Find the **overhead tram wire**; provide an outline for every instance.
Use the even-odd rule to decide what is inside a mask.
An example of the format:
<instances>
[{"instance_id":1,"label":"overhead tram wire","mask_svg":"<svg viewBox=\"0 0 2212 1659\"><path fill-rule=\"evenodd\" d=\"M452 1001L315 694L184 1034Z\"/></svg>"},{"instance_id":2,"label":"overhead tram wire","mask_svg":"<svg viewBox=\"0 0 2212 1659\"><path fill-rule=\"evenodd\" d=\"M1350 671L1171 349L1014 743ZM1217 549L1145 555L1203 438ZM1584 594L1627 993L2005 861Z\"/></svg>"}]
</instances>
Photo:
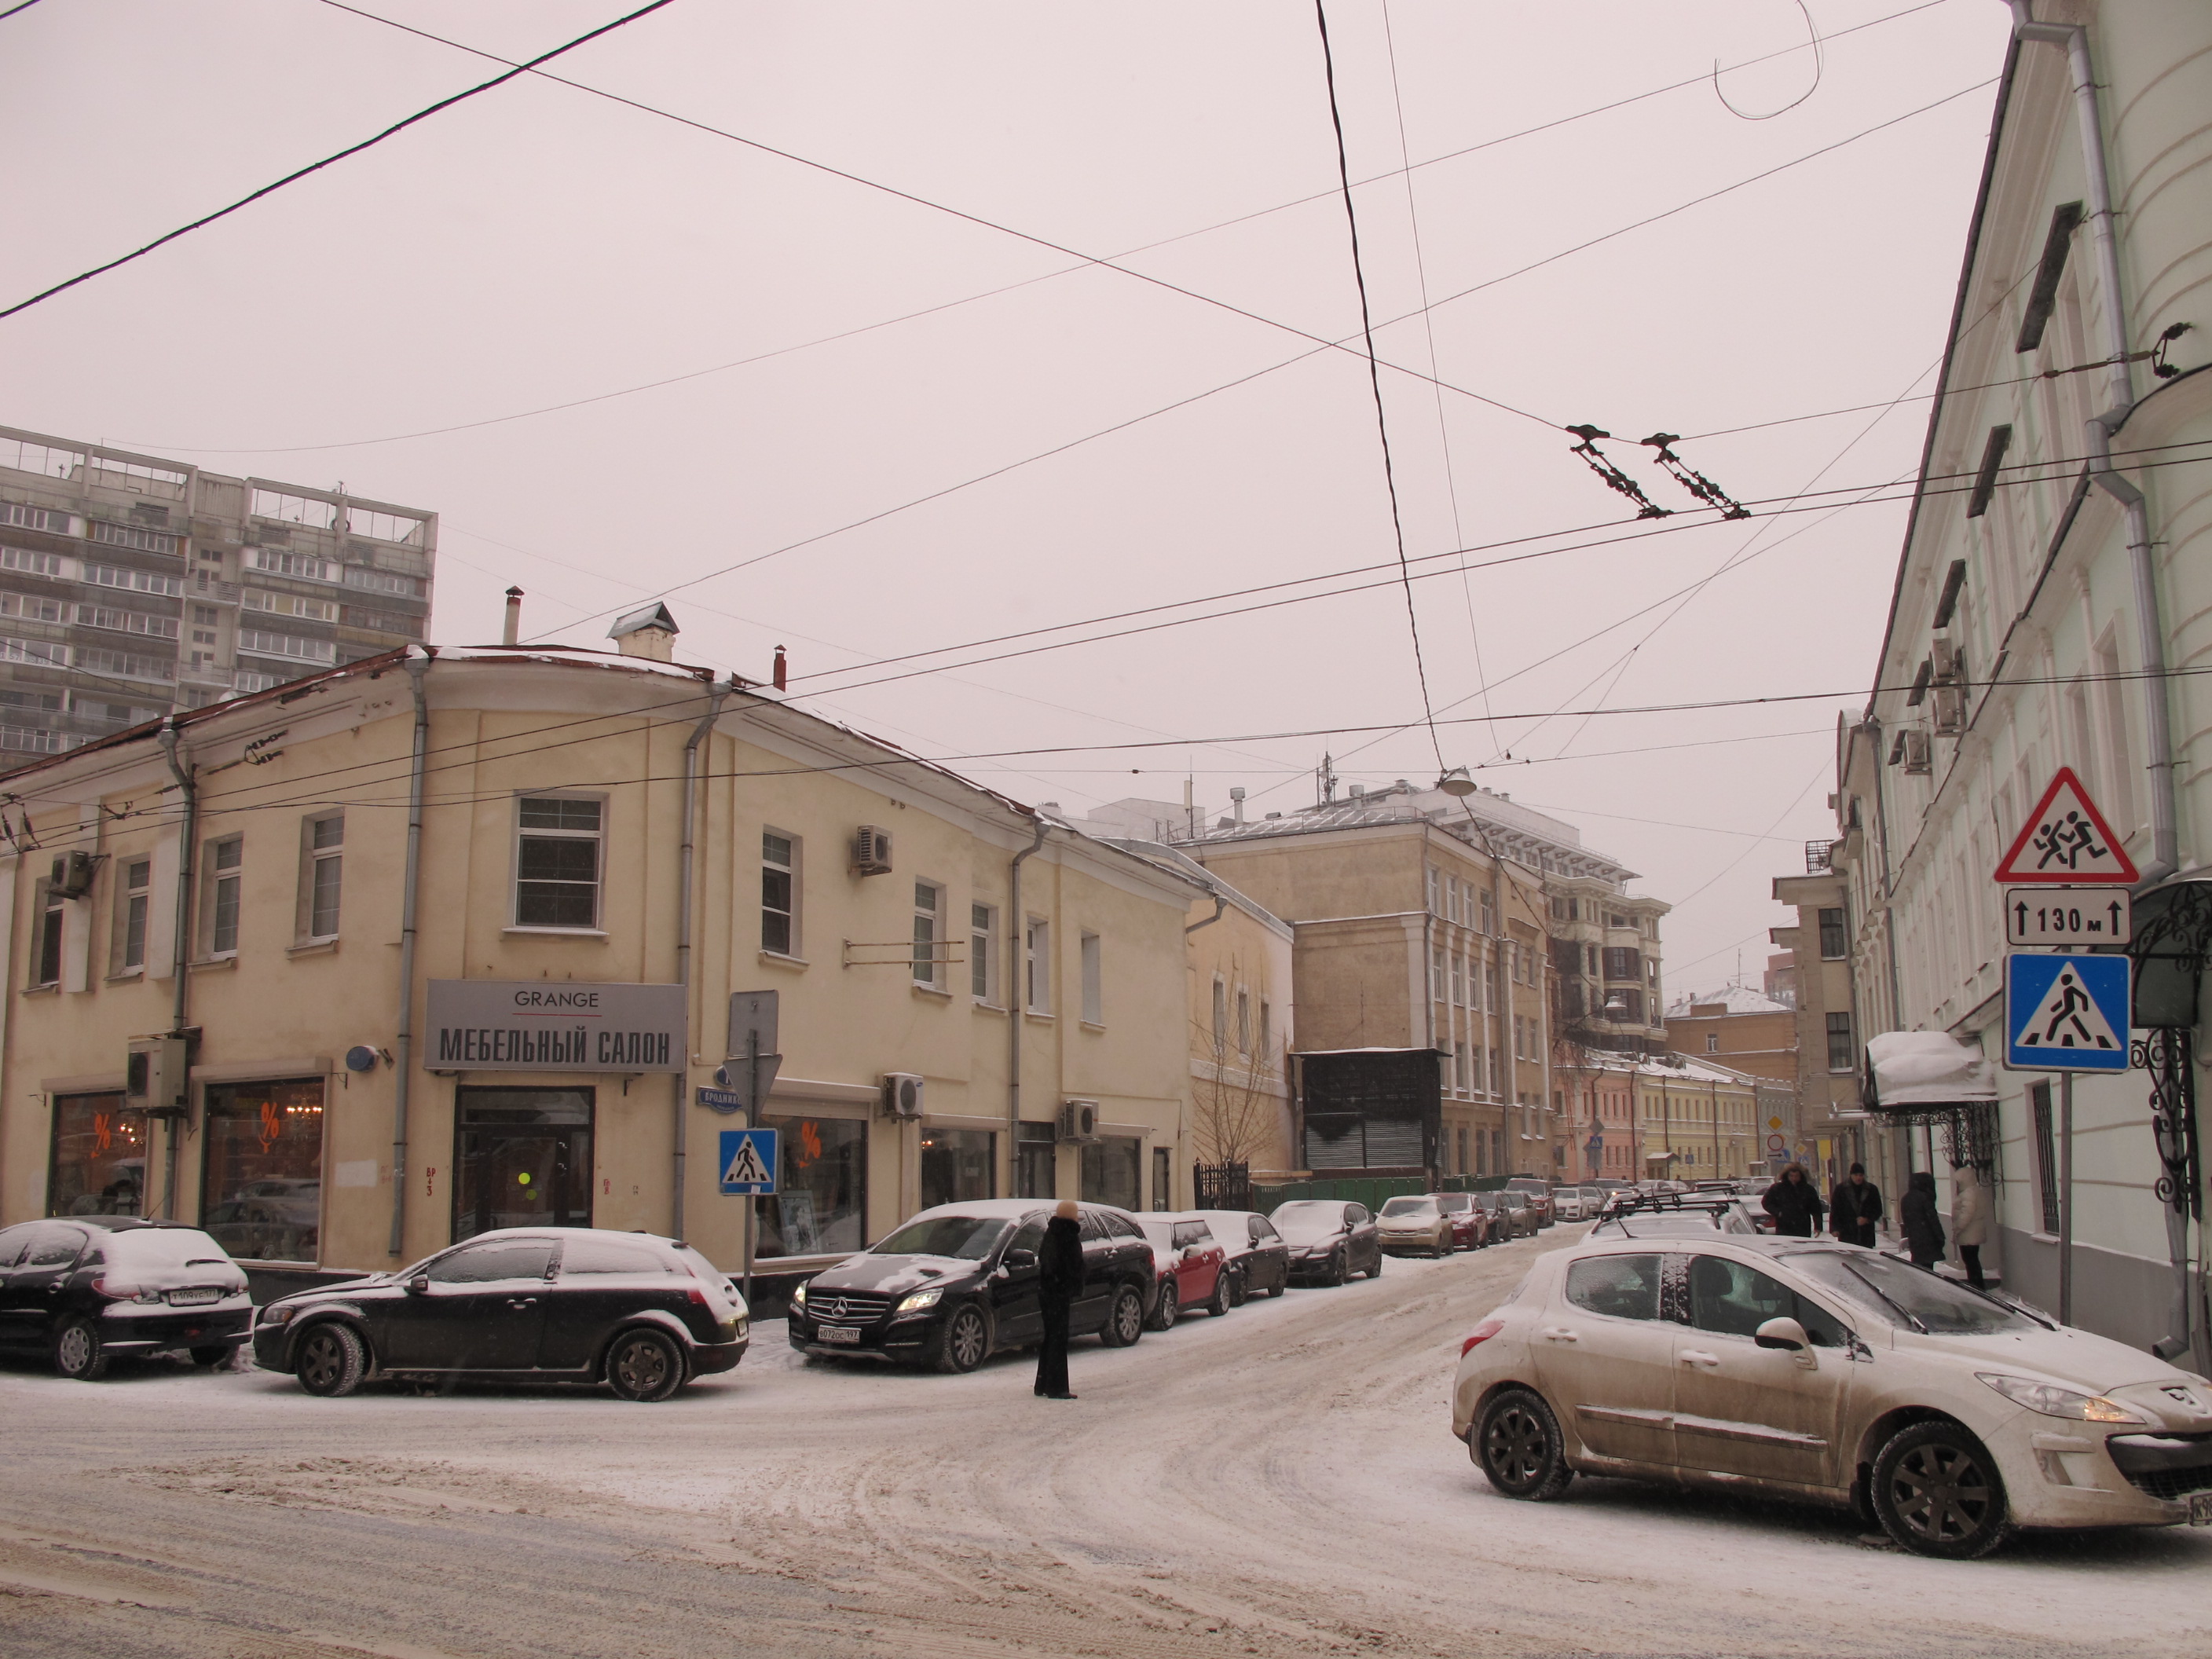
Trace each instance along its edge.
<instances>
[{"instance_id":1,"label":"overhead tram wire","mask_svg":"<svg viewBox=\"0 0 2212 1659\"><path fill-rule=\"evenodd\" d=\"M1336 193L1331 189L1251 211L1109 255L957 299L763 353L630 386L524 410L444 426L370 438L310 445L213 447L149 442L140 445L149 450L204 454L288 454L364 447L447 434L555 413L657 389L830 343L1001 295L1091 268L1092 264L1121 260L1328 198ZM1355 182L1360 188L1610 112L1679 90L1705 85L1709 76L1701 74L1494 137ZM495 62L507 61L420 28L334 0L323 0L338 10ZM537 72L547 80L688 125L686 118L565 77ZM1948 0L1923 0L1923 3L1825 36L1829 41L1905 18L1946 3ZM1747 67L1810 49L1808 43L1799 43L1723 67L1729 70Z\"/></svg>"},{"instance_id":2,"label":"overhead tram wire","mask_svg":"<svg viewBox=\"0 0 2212 1659\"><path fill-rule=\"evenodd\" d=\"M648 0L648 3L523 63L514 64L507 72L433 103L377 133L262 186L224 207L168 232L131 252L94 267L0 311L0 319L5 319L61 293L137 259L319 171L374 146L433 115L505 83L543 64L672 3L674 0Z\"/></svg>"}]
</instances>

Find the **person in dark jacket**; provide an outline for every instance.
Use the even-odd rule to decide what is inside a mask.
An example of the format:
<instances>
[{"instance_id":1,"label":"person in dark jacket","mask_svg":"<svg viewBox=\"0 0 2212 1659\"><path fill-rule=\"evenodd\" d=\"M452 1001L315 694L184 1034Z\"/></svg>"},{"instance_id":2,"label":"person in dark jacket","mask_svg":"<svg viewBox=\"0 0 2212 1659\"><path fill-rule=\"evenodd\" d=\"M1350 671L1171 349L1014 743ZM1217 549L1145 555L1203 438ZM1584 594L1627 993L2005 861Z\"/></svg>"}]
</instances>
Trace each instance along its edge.
<instances>
[{"instance_id":1,"label":"person in dark jacket","mask_svg":"<svg viewBox=\"0 0 2212 1659\"><path fill-rule=\"evenodd\" d=\"M1913 1171L1909 1178L1908 1189L1900 1203L1899 1223L1911 1260L1916 1266L1932 1271L1936 1262L1943 1258L1946 1237L1937 1210L1937 1195L1935 1176L1931 1171Z\"/></svg>"},{"instance_id":2,"label":"person in dark jacket","mask_svg":"<svg viewBox=\"0 0 2212 1659\"><path fill-rule=\"evenodd\" d=\"M1866 1178L1863 1164L1852 1163L1847 1179L1835 1187L1831 1198L1831 1226L1836 1238L1871 1249L1877 1244L1877 1225L1885 1214L1881 1191Z\"/></svg>"},{"instance_id":3,"label":"person in dark jacket","mask_svg":"<svg viewBox=\"0 0 2212 1659\"><path fill-rule=\"evenodd\" d=\"M1784 1169L1779 1179L1763 1194L1762 1207L1774 1219L1778 1236L1813 1237L1826 1211L1802 1165L1793 1162Z\"/></svg>"},{"instance_id":4,"label":"person in dark jacket","mask_svg":"<svg viewBox=\"0 0 2212 1659\"><path fill-rule=\"evenodd\" d=\"M1075 1200L1061 1200L1046 1229L1039 1255L1040 1296L1043 1336L1039 1349L1035 1394L1053 1400L1073 1400L1077 1397L1070 1391L1067 1365L1071 1307L1081 1292L1083 1272L1082 1250Z\"/></svg>"}]
</instances>

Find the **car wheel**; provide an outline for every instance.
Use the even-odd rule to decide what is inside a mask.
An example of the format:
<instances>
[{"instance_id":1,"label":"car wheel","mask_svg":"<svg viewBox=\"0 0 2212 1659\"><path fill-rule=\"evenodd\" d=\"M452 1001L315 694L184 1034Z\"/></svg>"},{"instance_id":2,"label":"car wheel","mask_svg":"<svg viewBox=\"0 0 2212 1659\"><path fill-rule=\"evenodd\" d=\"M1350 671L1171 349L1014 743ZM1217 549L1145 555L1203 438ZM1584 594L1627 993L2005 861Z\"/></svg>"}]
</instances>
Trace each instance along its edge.
<instances>
[{"instance_id":1,"label":"car wheel","mask_svg":"<svg viewBox=\"0 0 2212 1659\"><path fill-rule=\"evenodd\" d=\"M1384 1253L1378 1245L1376 1250L1372 1265L1369 1269L1366 1276L1370 1280L1379 1279L1382 1274L1384 1258Z\"/></svg>"},{"instance_id":2,"label":"car wheel","mask_svg":"<svg viewBox=\"0 0 2212 1659\"><path fill-rule=\"evenodd\" d=\"M318 1397L336 1398L349 1395L358 1389L367 1370L367 1350L359 1334L348 1326L333 1321L313 1325L299 1340L293 1369L302 1389Z\"/></svg>"},{"instance_id":3,"label":"car wheel","mask_svg":"<svg viewBox=\"0 0 2212 1659\"><path fill-rule=\"evenodd\" d=\"M210 1369L220 1367L234 1351L228 1346L212 1346L191 1348L188 1354L194 1365Z\"/></svg>"},{"instance_id":4,"label":"car wheel","mask_svg":"<svg viewBox=\"0 0 2212 1659\"><path fill-rule=\"evenodd\" d=\"M1350 1274L1346 1255L1342 1250L1332 1255L1324 1282L1334 1288L1347 1284Z\"/></svg>"},{"instance_id":5,"label":"car wheel","mask_svg":"<svg viewBox=\"0 0 2212 1659\"><path fill-rule=\"evenodd\" d=\"M673 1395L685 1382L684 1357L671 1337L655 1330L639 1329L621 1333L611 1346L605 1364L605 1378L617 1397L642 1403L663 1401Z\"/></svg>"},{"instance_id":6,"label":"car wheel","mask_svg":"<svg viewBox=\"0 0 2212 1659\"><path fill-rule=\"evenodd\" d=\"M1484 1407L1470 1440L1470 1450L1492 1486L1505 1496L1534 1501L1547 1501L1564 1492L1573 1475L1565 1458L1563 1437L1554 1413L1540 1395L1522 1388L1501 1390Z\"/></svg>"},{"instance_id":7,"label":"car wheel","mask_svg":"<svg viewBox=\"0 0 2212 1659\"><path fill-rule=\"evenodd\" d=\"M957 1309L944 1328L935 1363L938 1370L963 1375L975 1370L988 1356L990 1346L988 1329L981 1312L971 1304Z\"/></svg>"},{"instance_id":8,"label":"car wheel","mask_svg":"<svg viewBox=\"0 0 2212 1659\"><path fill-rule=\"evenodd\" d=\"M1224 1272L1218 1274L1213 1293L1206 1304L1206 1310L1211 1317L1224 1317L1233 1304L1231 1292L1231 1275Z\"/></svg>"},{"instance_id":9,"label":"car wheel","mask_svg":"<svg viewBox=\"0 0 2212 1659\"><path fill-rule=\"evenodd\" d=\"M1269 1289L1267 1293L1272 1297L1279 1297L1285 1295L1289 1286L1290 1271L1286 1262L1276 1281Z\"/></svg>"},{"instance_id":10,"label":"car wheel","mask_svg":"<svg viewBox=\"0 0 2212 1659\"><path fill-rule=\"evenodd\" d=\"M1960 1425L1945 1419L1911 1425L1891 1438L1875 1458L1871 1485L1871 1504L1887 1534L1900 1546L1920 1554L1951 1559L1972 1559L1988 1554L2003 1541L2009 1529L2008 1503L1994 1461L1980 1443Z\"/></svg>"},{"instance_id":11,"label":"car wheel","mask_svg":"<svg viewBox=\"0 0 2212 1659\"><path fill-rule=\"evenodd\" d=\"M1224 1270L1222 1277L1228 1282L1231 1306L1242 1306L1248 1298L1249 1292L1242 1272L1231 1272Z\"/></svg>"},{"instance_id":12,"label":"car wheel","mask_svg":"<svg viewBox=\"0 0 2212 1659\"><path fill-rule=\"evenodd\" d=\"M1179 1298L1179 1286L1176 1280L1171 1278L1161 1284L1150 1328L1155 1330L1164 1331L1172 1328L1180 1315Z\"/></svg>"},{"instance_id":13,"label":"car wheel","mask_svg":"<svg viewBox=\"0 0 2212 1659\"><path fill-rule=\"evenodd\" d=\"M1116 1291L1106 1322L1100 1333L1102 1346L1112 1347L1133 1346L1140 1338L1146 1324L1141 1296L1135 1287L1125 1285Z\"/></svg>"},{"instance_id":14,"label":"car wheel","mask_svg":"<svg viewBox=\"0 0 2212 1659\"><path fill-rule=\"evenodd\" d=\"M110 1358L95 1328L86 1320L74 1319L63 1325L56 1335L53 1354L53 1366L59 1375L74 1380L95 1381L106 1374Z\"/></svg>"}]
</instances>

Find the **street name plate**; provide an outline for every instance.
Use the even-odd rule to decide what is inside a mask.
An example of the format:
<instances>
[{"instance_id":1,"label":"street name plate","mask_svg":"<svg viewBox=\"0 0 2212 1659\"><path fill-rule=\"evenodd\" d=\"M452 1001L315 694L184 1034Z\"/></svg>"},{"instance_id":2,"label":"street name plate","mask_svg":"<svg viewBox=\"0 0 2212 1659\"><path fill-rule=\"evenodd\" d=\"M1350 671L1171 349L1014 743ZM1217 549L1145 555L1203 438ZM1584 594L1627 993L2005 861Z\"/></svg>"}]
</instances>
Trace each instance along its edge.
<instances>
[{"instance_id":1,"label":"street name plate","mask_svg":"<svg viewBox=\"0 0 2212 1659\"><path fill-rule=\"evenodd\" d=\"M2131 941L2130 890L2118 886L2048 887L2013 886L2004 889L2004 910L2007 943L2014 946L2048 946L2119 945Z\"/></svg>"}]
</instances>

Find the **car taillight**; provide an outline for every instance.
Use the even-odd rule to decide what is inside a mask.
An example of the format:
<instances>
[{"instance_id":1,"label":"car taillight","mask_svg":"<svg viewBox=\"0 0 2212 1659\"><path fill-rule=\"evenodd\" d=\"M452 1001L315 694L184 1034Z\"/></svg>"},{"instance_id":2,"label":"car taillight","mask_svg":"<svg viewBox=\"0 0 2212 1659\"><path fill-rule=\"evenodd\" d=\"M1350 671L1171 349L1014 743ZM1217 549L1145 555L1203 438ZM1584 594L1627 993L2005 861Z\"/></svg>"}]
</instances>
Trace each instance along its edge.
<instances>
[{"instance_id":1,"label":"car taillight","mask_svg":"<svg viewBox=\"0 0 2212 1659\"><path fill-rule=\"evenodd\" d=\"M1502 1321L1495 1317L1484 1320L1472 1331L1463 1342L1461 1352L1462 1358L1476 1346L1496 1335L1504 1328Z\"/></svg>"},{"instance_id":2,"label":"car taillight","mask_svg":"<svg viewBox=\"0 0 2212 1659\"><path fill-rule=\"evenodd\" d=\"M689 1301L697 1305L707 1307L710 1306L704 1287L695 1282L686 1289Z\"/></svg>"}]
</instances>

